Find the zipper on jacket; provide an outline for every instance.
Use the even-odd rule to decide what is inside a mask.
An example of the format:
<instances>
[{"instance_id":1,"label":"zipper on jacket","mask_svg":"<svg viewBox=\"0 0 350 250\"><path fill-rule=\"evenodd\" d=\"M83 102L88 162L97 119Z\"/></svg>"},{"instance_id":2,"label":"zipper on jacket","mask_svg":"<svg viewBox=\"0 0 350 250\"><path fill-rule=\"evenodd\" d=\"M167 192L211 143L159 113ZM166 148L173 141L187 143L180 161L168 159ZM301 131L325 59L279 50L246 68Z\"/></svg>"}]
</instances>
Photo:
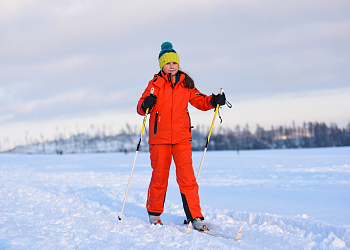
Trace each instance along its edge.
<instances>
[{"instance_id":1,"label":"zipper on jacket","mask_svg":"<svg viewBox=\"0 0 350 250\"><path fill-rule=\"evenodd\" d=\"M157 127L158 119L159 111L157 111L156 114L155 118L154 131L154 139L156 136L157 131Z\"/></svg>"},{"instance_id":2,"label":"zipper on jacket","mask_svg":"<svg viewBox=\"0 0 350 250\"><path fill-rule=\"evenodd\" d=\"M192 128L194 127L192 126L191 125L191 120L190 115L188 111L189 110L186 110L189 120L189 129L190 133Z\"/></svg>"}]
</instances>

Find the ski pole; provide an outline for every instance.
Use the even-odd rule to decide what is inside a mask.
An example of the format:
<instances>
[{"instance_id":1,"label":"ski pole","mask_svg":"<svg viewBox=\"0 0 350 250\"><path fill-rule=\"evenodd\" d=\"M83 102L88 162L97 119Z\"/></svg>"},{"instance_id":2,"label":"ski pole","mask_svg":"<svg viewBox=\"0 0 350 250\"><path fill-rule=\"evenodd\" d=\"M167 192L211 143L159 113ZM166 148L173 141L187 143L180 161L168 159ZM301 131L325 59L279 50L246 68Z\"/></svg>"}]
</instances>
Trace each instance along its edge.
<instances>
[{"instance_id":1,"label":"ski pole","mask_svg":"<svg viewBox=\"0 0 350 250\"><path fill-rule=\"evenodd\" d=\"M219 104L217 104L213 119L209 133L206 144L201 161L198 171L196 179L197 182L198 180L199 174L202 166L205 154L207 150L211 134L215 120L216 117L218 112L219 106ZM220 90L220 94L221 96L224 92L224 90L222 87Z\"/></svg>"},{"instance_id":2,"label":"ski pole","mask_svg":"<svg viewBox=\"0 0 350 250\"><path fill-rule=\"evenodd\" d=\"M118 216L119 222L118 224L120 224L121 219L123 212L126 201L127 196L131 180L135 165L137 156L138 154L139 149L141 142L142 137L145 125L148 113L149 113L149 108L147 108L145 114L145 115L143 119L143 124L141 130L141 132L139 140L137 147L133 164L129 179L126 192L125 195L123 204L120 216ZM155 88L151 88L150 94L153 95L154 89Z\"/></svg>"}]
</instances>

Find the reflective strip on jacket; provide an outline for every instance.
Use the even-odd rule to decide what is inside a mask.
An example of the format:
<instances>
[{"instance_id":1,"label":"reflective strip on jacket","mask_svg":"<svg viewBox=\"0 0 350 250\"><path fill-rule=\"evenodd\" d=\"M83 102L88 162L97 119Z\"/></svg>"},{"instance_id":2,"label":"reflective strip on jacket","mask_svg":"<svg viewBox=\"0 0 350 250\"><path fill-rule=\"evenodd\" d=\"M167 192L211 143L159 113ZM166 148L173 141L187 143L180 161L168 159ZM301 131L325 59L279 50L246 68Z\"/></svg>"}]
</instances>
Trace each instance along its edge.
<instances>
[{"instance_id":1,"label":"reflective strip on jacket","mask_svg":"<svg viewBox=\"0 0 350 250\"><path fill-rule=\"evenodd\" d=\"M184 81L185 77L184 73L180 75L180 79L174 87L171 74L166 74L161 70L149 83L138 102L137 109L138 114L145 115L145 113L142 109L141 106L145 98L150 95L151 88L154 88L154 93L157 97L156 105L150 110L149 129L149 144L174 144L188 140L192 140L191 131L191 121L188 109L188 103L200 110L206 111L215 108L209 103L212 96L208 96L203 94L195 88L190 89L186 87Z\"/></svg>"}]
</instances>

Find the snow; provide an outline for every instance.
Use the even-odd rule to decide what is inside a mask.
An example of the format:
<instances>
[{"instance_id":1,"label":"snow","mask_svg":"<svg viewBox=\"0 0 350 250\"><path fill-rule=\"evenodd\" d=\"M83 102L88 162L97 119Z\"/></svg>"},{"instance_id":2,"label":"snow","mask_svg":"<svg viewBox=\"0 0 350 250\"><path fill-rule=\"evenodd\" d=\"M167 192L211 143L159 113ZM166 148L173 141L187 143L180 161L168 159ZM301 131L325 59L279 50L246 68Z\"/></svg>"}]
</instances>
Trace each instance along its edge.
<instances>
[{"instance_id":1,"label":"snow","mask_svg":"<svg viewBox=\"0 0 350 250\"><path fill-rule=\"evenodd\" d=\"M243 236L240 241L219 238L193 231L188 235L184 233L185 228L182 224L185 217L175 177L175 167L172 166L164 212L162 216L163 226L149 225L145 205L147 190L151 173L149 154L145 152L139 152L121 223L117 224L135 154L114 153L88 154L36 155L0 154L0 249L258 249L350 249L350 147L308 149L239 151L207 151L199 178L201 205L207 223L212 230L234 237L242 225ZM202 152L193 152L193 160L196 174L202 156Z\"/></svg>"}]
</instances>

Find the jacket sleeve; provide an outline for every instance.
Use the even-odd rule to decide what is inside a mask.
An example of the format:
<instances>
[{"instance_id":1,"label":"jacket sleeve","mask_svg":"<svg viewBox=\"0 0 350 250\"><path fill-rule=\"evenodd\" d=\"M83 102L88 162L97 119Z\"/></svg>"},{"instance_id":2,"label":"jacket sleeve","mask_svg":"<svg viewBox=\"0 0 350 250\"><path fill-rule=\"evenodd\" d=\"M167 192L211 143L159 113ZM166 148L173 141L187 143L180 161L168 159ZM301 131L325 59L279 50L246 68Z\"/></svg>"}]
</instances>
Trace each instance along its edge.
<instances>
[{"instance_id":1,"label":"jacket sleeve","mask_svg":"<svg viewBox=\"0 0 350 250\"><path fill-rule=\"evenodd\" d=\"M193 88L192 90L191 88L190 101L189 99L190 104L200 110L204 111L216 108L213 106L209 103L212 97L212 95L208 96L200 92L197 88Z\"/></svg>"},{"instance_id":2,"label":"jacket sleeve","mask_svg":"<svg viewBox=\"0 0 350 250\"><path fill-rule=\"evenodd\" d=\"M153 82L153 81L154 80L150 81L147 87L143 93L141 97L138 102L137 107L137 113L142 116L146 115L145 114L145 113L142 109L141 107L143 102L147 96L149 96L151 92L151 88L154 87Z\"/></svg>"}]
</instances>

